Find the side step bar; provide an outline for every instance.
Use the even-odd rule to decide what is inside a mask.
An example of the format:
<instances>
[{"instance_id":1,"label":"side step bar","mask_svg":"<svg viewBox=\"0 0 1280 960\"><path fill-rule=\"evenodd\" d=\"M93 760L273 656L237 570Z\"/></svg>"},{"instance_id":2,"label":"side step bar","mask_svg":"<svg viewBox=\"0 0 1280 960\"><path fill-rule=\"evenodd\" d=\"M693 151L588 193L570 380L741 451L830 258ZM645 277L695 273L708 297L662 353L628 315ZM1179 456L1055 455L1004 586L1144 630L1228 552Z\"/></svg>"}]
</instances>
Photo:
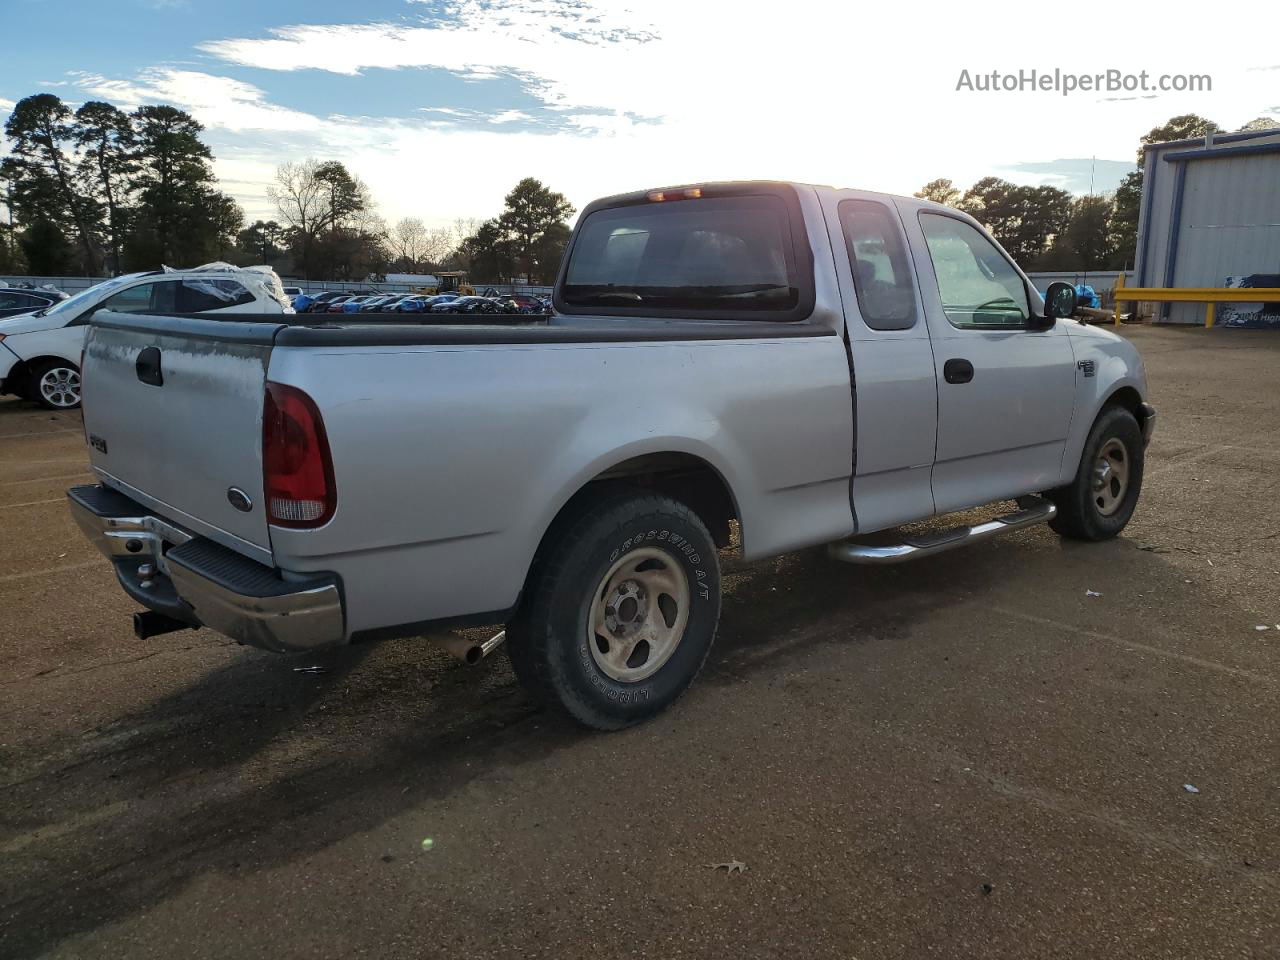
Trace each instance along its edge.
<instances>
[{"instance_id":1,"label":"side step bar","mask_svg":"<svg viewBox=\"0 0 1280 960\"><path fill-rule=\"evenodd\" d=\"M845 562L863 564L895 564L933 555L999 535L1006 532L1046 522L1054 517L1057 511L1055 504L1040 498L1028 497L1018 501L1025 506L1017 511L974 526L963 526L921 536L907 536L900 543L887 545L870 545L847 541L830 544L828 550L830 557Z\"/></svg>"}]
</instances>

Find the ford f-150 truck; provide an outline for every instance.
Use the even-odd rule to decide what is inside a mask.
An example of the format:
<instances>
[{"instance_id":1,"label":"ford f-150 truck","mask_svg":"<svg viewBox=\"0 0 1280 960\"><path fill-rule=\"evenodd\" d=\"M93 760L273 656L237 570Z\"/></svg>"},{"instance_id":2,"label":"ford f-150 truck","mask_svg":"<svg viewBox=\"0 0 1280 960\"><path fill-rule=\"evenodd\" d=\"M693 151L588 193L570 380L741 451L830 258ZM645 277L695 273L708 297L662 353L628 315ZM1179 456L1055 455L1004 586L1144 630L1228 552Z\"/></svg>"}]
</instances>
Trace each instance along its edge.
<instances>
[{"instance_id":1,"label":"ford f-150 truck","mask_svg":"<svg viewBox=\"0 0 1280 960\"><path fill-rule=\"evenodd\" d=\"M608 197L584 209L562 263L551 316L536 322L459 323L456 317L225 317L97 313L86 345L84 423L97 484L68 491L75 518L113 563L122 587L147 609L134 618L140 636L202 625L249 644L281 652L501 623L516 672L535 695L594 728L617 729L664 709L691 683L711 648L722 603L718 551L735 541L748 561L825 543L836 561L899 563L1043 521L1064 536L1098 541L1120 533L1136 507L1154 418L1139 354L1119 335L1072 321L1075 291L1055 283L1044 301L1012 260L970 216L929 202L858 191L782 183L711 183ZM929 517L1016 499L999 518L926 533L881 534Z\"/></svg>"}]
</instances>

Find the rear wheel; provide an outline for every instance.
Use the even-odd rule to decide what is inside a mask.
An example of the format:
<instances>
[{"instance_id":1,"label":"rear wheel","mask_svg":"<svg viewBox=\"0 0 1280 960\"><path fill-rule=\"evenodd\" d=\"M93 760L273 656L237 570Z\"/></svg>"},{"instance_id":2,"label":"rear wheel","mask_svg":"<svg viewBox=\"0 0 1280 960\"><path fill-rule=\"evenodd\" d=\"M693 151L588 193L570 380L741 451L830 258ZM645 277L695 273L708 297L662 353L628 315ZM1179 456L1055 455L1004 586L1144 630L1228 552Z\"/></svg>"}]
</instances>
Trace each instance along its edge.
<instances>
[{"instance_id":1,"label":"rear wheel","mask_svg":"<svg viewBox=\"0 0 1280 960\"><path fill-rule=\"evenodd\" d=\"M718 556L710 535L700 519L683 504L666 497L633 492L593 502L555 524L530 576L524 607L508 627L508 648L517 676L535 698L563 710L584 725L605 730L620 729L653 716L670 704L690 685L710 651L719 617L720 595Z\"/></svg>"},{"instance_id":2,"label":"rear wheel","mask_svg":"<svg viewBox=\"0 0 1280 960\"><path fill-rule=\"evenodd\" d=\"M30 375L30 397L48 409L61 410L72 409L79 406L81 401L81 382L80 371L75 364L62 360L49 360L36 365Z\"/></svg>"},{"instance_id":3,"label":"rear wheel","mask_svg":"<svg viewBox=\"0 0 1280 960\"><path fill-rule=\"evenodd\" d=\"M1075 479L1068 485L1049 492L1059 512L1049 524L1057 532L1070 538L1097 541L1117 536L1128 523L1136 506L1142 485L1145 452L1140 428L1132 413L1121 407L1112 406L1104 409L1096 421L1087 439Z\"/></svg>"}]
</instances>

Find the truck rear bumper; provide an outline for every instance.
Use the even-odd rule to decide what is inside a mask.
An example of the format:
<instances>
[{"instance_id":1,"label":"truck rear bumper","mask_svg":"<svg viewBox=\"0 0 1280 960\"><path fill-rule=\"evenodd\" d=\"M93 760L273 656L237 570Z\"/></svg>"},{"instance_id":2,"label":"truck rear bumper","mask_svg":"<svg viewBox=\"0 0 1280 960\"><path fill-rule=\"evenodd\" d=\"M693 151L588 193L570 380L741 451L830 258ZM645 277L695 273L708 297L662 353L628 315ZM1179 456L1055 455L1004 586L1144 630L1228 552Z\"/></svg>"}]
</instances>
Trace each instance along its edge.
<instances>
[{"instance_id":1,"label":"truck rear bumper","mask_svg":"<svg viewBox=\"0 0 1280 960\"><path fill-rule=\"evenodd\" d=\"M246 644L277 652L300 652L343 643L346 635L341 585L335 574L307 574L300 579L259 563L206 538L195 536L158 516L119 492L100 486L80 486L67 491L73 517L92 543L113 562L122 589L147 608L195 627L204 626Z\"/></svg>"}]
</instances>

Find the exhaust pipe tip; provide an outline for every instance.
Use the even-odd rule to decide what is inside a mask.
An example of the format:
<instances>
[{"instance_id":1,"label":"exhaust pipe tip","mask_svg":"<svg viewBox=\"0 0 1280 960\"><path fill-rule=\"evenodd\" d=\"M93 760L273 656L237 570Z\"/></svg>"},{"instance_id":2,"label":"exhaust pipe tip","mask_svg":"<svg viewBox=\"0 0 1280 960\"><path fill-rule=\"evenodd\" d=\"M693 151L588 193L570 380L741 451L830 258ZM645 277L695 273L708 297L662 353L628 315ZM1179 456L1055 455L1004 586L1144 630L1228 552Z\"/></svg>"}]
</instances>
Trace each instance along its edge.
<instances>
[{"instance_id":1,"label":"exhaust pipe tip","mask_svg":"<svg viewBox=\"0 0 1280 960\"><path fill-rule=\"evenodd\" d=\"M429 637L438 647L470 666L474 666L500 645L505 639L505 629L494 636L483 642L479 643L451 634Z\"/></svg>"}]
</instances>

